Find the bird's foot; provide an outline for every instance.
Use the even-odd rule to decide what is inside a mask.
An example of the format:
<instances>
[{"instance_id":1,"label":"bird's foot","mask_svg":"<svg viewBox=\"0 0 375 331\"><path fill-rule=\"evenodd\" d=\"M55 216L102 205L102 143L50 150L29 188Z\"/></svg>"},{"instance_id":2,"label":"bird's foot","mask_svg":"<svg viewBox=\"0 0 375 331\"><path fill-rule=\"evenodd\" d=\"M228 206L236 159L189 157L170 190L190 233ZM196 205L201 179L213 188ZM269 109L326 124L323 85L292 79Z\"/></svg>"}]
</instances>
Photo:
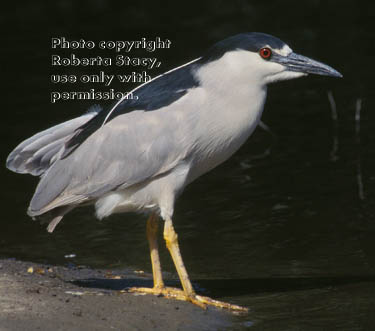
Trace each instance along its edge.
<instances>
[{"instance_id":1,"label":"bird's foot","mask_svg":"<svg viewBox=\"0 0 375 331\"><path fill-rule=\"evenodd\" d=\"M247 308L232 304L212 299L208 297L198 295L194 293L194 294L190 296L186 294L183 290L177 288L167 287L156 287L152 288L138 287L131 287L126 290L127 292L136 293L140 293L151 294L177 300L186 301L190 302L204 309L206 309L208 305L235 311L247 312L248 310Z\"/></svg>"},{"instance_id":2,"label":"bird's foot","mask_svg":"<svg viewBox=\"0 0 375 331\"><path fill-rule=\"evenodd\" d=\"M197 295L195 295L193 299L201 304L214 306L220 308L236 311L248 312L248 308L237 305L224 302L216 300L213 299L208 297ZM192 301L190 302L197 304L196 302Z\"/></svg>"}]
</instances>

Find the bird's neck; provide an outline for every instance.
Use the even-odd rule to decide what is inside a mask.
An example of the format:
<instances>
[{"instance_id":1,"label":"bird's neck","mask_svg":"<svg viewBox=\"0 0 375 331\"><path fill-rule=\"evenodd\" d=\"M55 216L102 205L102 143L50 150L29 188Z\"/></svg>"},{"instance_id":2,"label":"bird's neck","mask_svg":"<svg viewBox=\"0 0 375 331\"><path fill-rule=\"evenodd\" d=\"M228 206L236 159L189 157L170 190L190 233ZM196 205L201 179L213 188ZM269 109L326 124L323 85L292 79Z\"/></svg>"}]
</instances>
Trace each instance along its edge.
<instances>
[{"instance_id":1,"label":"bird's neck","mask_svg":"<svg viewBox=\"0 0 375 331\"><path fill-rule=\"evenodd\" d=\"M247 139L255 129L260 120L266 98L267 90L266 85L254 84L244 81L236 81L230 72L220 77L216 75L222 71L213 70L197 72L201 85L192 92L190 102L197 102L195 109L199 109L199 117L194 123L195 127L193 131L197 133L196 138L198 141L197 145L202 152L203 157L208 159L206 162L207 170L221 163L230 157Z\"/></svg>"},{"instance_id":2,"label":"bird's neck","mask_svg":"<svg viewBox=\"0 0 375 331\"><path fill-rule=\"evenodd\" d=\"M248 52L236 52L229 52L219 59L197 68L195 74L202 88L207 95L206 100L215 105L215 109L216 116L221 116L227 119L226 123L231 122L235 125L246 125L252 132L251 127L259 122L263 109L267 92L267 87L263 82L261 75L252 61L248 61ZM214 107L207 107L208 111Z\"/></svg>"},{"instance_id":3,"label":"bird's neck","mask_svg":"<svg viewBox=\"0 0 375 331\"><path fill-rule=\"evenodd\" d=\"M242 145L255 129L259 122L263 111L266 98L267 91L266 87L262 88L251 86L237 86L234 88L229 86L220 92L216 91L211 93L216 96L215 100L212 106L208 108L209 115L212 120L207 123L211 123L212 129L217 129L222 137L227 140L238 140L238 144Z\"/></svg>"},{"instance_id":4,"label":"bird's neck","mask_svg":"<svg viewBox=\"0 0 375 331\"><path fill-rule=\"evenodd\" d=\"M260 80L240 72L239 68L229 61L225 60L213 62L197 70L196 75L201 85L201 90L204 91L204 98L206 101L206 107L199 112L207 112L206 123L210 123L222 131L228 131L228 135L235 137L239 135L248 137L259 123L263 109L267 93L267 86L260 83Z\"/></svg>"}]
</instances>

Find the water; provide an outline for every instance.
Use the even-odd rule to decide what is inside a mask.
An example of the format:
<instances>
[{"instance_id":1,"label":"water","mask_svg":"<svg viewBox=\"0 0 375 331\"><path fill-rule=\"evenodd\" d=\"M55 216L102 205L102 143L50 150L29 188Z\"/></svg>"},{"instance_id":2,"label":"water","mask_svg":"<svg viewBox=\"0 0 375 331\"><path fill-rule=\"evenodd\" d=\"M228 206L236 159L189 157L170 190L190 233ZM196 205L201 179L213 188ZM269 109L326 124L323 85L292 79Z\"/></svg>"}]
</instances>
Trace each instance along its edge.
<instances>
[{"instance_id":1,"label":"water","mask_svg":"<svg viewBox=\"0 0 375 331\"><path fill-rule=\"evenodd\" d=\"M344 74L344 79L337 80L321 77L310 77L271 86L263 119L275 136L259 129L231 160L206 175L187 188L176 207L174 220L186 266L194 282L208 294L250 308L249 315L234 318L234 329L273 330L368 330L374 328L372 313L375 297L374 195L375 191L373 124L375 120L371 61L374 49L370 25L375 5L362 2L352 4L335 1L327 3L313 0L301 4L297 1L266 3L260 1L214 4L210 1L201 5L198 13L191 4L177 19L174 6L138 8L118 3L120 11L101 1L91 2L84 16L81 8L69 1L61 1L46 8L42 3L20 6L17 11L4 9L2 23L9 32L3 43L2 88L4 96L1 148L3 161L16 144L37 131L79 114L92 104L84 102L49 103L49 92L54 88L49 82L50 37L57 35L91 39L126 39L158 35L172 39L174 49L157 53L163 61L161 72L198 56L205 46L225 36L244 31L264 31L276 35L289 42L296 51L329 64ZM150 271L144 218L135 214L116 215L103 222L96 220L90 208L78 209L69 214L53 235L47 234L43 226L31 221L25 212L37 180L31 177L16 175L1 167L2 189L0 194L2 205L0 256L43 262L65 264L67 254L77 254L72 263L105 268L131 268ZM334 123L327 92L331 90L337 106L338 120ZM357 100L362 100L359 135L356 132L355 113ZM174 274L173 265L163 248L162 261L164 270Z\"/></svg>"}]
</instances>

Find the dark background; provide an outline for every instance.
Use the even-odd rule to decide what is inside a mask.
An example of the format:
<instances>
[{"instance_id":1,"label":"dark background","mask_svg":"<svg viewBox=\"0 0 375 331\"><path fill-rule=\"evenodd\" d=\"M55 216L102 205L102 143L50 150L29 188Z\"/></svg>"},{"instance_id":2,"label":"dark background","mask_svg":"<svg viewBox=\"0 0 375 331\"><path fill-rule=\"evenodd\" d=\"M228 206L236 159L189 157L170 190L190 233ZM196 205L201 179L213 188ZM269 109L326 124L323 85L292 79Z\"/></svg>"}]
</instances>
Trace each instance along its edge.
<instances>
[{"instance_id":1,"label":"dark background","mask_svg":"<svg viewBox=\"0 0 375 331\"><path fill-rule=\"evenodd\" d=\"M19 3L1 10L1 90L2 100L1 159L4 165L7 156L18 143L35 133L52 125L80 115L97 101L66 101L50 104L51 90L69 90L49 83L51 73L94 73L102 69L114 73L126 73L120 68L51 68L51 37L65 36L69 40L134 40L158 36L172 40L172 49L153 52L162 62L162 66L149 72L154 76L198 57L211 44L233 34L249 31L265 32L281 38L297 52L329 64L345 76L341 80L322 77L310 77L270 86L263 119L276 137L259 128L238 153L227 162L189 186L176 205L175 222L185 262L193 280L212 295L251 307L249 316L237 319L235 327L268 330L369 330L374 328L373 307L375 302L374 143L374 48L373 28L375 5L369 1L223 1L179 2L61 1ZM67 216L53 235L47 234L43 226L30 220L25 211L38 179L12 173L3 166L0 170L2 187L0 194L2 210L0 230L0 256L58 264L72 263L105 268L128 268L150 270L144 218L135 214L116 215L103 222L96 220L92 208L77 209ZM332 91L337 106L338 120L334 122L327 92ZM176 274L165 251L162 255L164 270ZM357 102L361 102L359 128L356 133L355 111ZM80 90L100 87L76 84L70 90ZM78 55L96 55L100 52L74 51ZM141 52L131 52L129 56L148 56ZM77 254L74 260L64 258L65 254ZM110 87L120 91L125 88L117 84ZM112 103L99 102L105 108ZM271 153L259 158L269 148ZM126 91L135 86L126 85Z\"/></svg>"}]
</instances>

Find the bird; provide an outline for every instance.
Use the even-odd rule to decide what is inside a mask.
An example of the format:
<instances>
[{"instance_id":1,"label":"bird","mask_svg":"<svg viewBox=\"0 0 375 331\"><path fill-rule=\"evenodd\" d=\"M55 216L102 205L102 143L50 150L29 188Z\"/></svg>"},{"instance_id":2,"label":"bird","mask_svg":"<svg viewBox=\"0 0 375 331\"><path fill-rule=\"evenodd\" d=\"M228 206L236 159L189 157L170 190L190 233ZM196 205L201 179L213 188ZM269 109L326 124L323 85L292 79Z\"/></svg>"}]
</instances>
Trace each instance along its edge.
<instances>
[{"instance_id":1,"label":"bird","mask_svg":"<svg viewBox=\"0 0 375 331\"><path fill-rule=\"evenodd\" d=\"M146 232L149 243L154 287L129 287L129 292L147 293L190 302L204 308L208 305L231 310L246 310L247 308L201 296L194 290L183 261L173 223L174 205L186 186L228 159L240 148L260 123L269 84L312 74L335 77L343 77L339 72L327 65L296 53L284 42L276 37L261 32L248 32L232 36L216 43L196 59L166 72L131 90L132 98L126 96L106 110L97 107L79 116L38 133L19 144L9 155L6 162L7 168L17 173L39 176L40 180L26 212L33 218L46 217L49 222L47 229L51 233L66 214L79 206L94 205L97 218L102 219L116 213L139 212L147 217ZM158 247L158 226L163 221L163 235L183 289L164 286Z\"/></svg>"}]
</instances>

